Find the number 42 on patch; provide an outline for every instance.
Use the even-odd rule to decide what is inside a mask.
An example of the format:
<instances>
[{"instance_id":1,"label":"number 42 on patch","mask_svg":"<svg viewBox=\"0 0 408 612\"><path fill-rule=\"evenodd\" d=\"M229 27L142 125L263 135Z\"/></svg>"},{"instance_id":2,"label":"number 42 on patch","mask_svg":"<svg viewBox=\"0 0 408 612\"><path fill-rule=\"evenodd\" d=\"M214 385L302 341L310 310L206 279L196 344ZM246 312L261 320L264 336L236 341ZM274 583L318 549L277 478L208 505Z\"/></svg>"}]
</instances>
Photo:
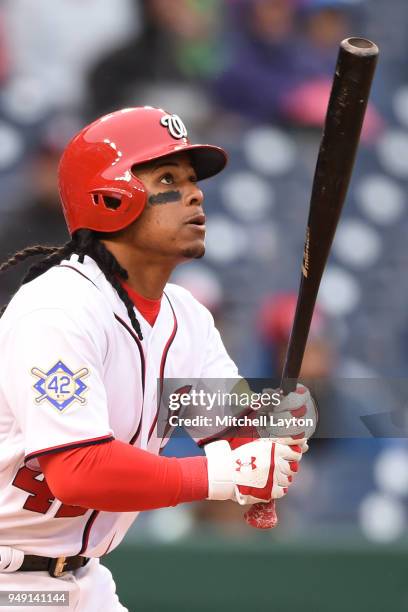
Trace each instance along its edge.
<instances>
[{"instance_id":1,"label":"number 42 on patch","mask_svg":"<svg viewBox=\"0 0 408 612\"><path fill-rule=\"evenodd\" d=\"M32 388L40 394L34 399L37 404L47 401L61 412L75 401L84 404L87 402L83 395L88 389L87 385L82 380L90 374L88 368L82 368L75 373L60 360L51 368L46 373L37 367L31 368L31 374L37 377L37 381Z\"/></svg>"}]
</instances>

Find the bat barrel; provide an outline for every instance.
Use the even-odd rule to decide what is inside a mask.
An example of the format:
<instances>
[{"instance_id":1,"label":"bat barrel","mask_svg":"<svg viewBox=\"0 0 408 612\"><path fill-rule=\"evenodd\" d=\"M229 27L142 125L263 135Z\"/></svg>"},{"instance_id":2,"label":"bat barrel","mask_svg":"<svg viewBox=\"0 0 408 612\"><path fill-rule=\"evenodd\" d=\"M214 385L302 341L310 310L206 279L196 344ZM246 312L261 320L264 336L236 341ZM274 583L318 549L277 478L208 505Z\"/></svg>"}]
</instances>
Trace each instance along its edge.
<instances>
[{"instance_id":1,"label":"bat barrel","mask_svg":"<svg viewBox=\"0 0 408 612\"><path fill-rule=\"evenodd\" d=\"M300 370L319 287L346 195L351 176L379 50L376 44L364 38L353 37L343 40L340 45L337 62L313 183L298 301L282 377L281 387L285 394L295 389Z\"/></svg>"}]
</instances>

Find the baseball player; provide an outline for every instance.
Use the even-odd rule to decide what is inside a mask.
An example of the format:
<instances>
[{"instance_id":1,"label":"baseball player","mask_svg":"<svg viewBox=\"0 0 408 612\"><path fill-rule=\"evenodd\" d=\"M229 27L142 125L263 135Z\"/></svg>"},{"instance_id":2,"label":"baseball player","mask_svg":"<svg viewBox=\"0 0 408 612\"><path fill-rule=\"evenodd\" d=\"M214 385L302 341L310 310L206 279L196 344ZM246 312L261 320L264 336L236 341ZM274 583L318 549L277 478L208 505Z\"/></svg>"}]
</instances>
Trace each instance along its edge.
<instances>
[{"instance_id":1,"label":"baseball player","mask_svg":"<svg viewBox=\"0 0 408 612\"><path fill-rule=\"evenodd\" d=\"M127 108L107 115L89 125L72 139L61 158L59 173L60 194L71 240L61 247L34 246L19 252L0 267L0 272L33 255L44 256L30 268L0 320L0 591L64 591L69 597L69 611L122 610L110 572L98 560L119 544L139 512L199 500L232 500L241 504L269 501L285 496L306 446L306 439L218 439L205 445L206 455L179 459L158 456L166 442L157 432L159 382L167 378L238 378L237 368L226 352L210 313L183 288L167 283L174 266L205 254L205 219L200 181L219 173L226 165L226 153L216 146L191 144L181 119L158 108ZM304 387L285 398L285 411L313 410L309 392Z\"/></svg>"}]
</instances>

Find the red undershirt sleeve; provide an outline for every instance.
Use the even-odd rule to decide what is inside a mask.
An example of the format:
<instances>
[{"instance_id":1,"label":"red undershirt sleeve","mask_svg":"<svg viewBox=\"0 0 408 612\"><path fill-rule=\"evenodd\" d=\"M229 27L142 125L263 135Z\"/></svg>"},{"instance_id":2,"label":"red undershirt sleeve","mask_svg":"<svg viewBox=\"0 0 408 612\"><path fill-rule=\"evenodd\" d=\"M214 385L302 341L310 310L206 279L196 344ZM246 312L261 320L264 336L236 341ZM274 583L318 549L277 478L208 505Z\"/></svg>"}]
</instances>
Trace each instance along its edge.
<instances>
[{"instance_id":1,"label":"red undershirt sleeve","mask_svg":"<svg viewBox=\"0 0 408 612\"><path fill-rule=\"evenodd\" d=\"M208 497L207 459L201 456L184 458L161 457L119 441L114 440L109 442L46 455L39 457L39 462L50 489L55 497L64 503L96 510L117 512L138 511L174 506L181 503L201 500Z\"/></svg>"}]
</instances>

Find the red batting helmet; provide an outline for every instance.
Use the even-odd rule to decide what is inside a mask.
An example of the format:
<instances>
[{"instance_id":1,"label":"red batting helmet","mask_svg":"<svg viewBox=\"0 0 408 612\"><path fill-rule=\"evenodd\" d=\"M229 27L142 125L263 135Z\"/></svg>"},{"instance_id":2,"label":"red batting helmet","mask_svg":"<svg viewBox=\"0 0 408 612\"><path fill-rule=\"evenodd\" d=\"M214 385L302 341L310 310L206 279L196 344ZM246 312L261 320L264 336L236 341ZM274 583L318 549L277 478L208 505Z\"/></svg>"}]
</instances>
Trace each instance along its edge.
<instances>
[{"instance_id":1,"label":"red batting helmet","mask_svg":"<svg viewBox=\"0 0 408 612\"><path fill-rule=\"evenodd\" d=\"M70 234L81 228L104 232L113 232L127 227L141 214L146 203L147 193L143 184L132 172L132 166L180 152L188 152L199 181L214 175L224 169L227 159L224 149L210 145L192 145L187 136L187 130L178 116L153 107L136 107L113 112L88 125L71 140L64 152L59 165L59 188L65 217Z\"/></svg>"}]
</instances>

